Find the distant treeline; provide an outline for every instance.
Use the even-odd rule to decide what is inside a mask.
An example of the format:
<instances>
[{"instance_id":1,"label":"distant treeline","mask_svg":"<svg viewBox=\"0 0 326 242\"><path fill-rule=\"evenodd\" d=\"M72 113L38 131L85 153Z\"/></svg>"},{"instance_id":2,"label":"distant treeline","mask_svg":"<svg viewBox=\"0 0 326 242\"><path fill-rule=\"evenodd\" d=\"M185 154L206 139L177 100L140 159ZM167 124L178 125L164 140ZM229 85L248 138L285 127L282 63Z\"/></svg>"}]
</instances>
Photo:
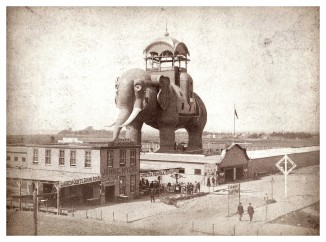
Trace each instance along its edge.
<instances>
[{"instance_id":1,"label":"distant treeline","mask_svg":"<svg viewBox=\"0 0 326 242\"><path fill-rule=\"evenodd\" d=\"M112 136L112 131L101 129L103 130L96 130L91 126L90 126L86 128L81 130L75 130L69 129L60 131L58 134L59 135L107 135Z\"/></svg>"},{"instance_id":2,"label":"distant treeline","mask_svg":"<svg viewBox=\"0 0 326 242\"><path fill-rule=\"evenodd\" d=\"M294 139L298 138L299 139L303 139L312 138L313 136L314 135L310 133L300 132L272 132L274 133L270 134L270 137L282 137L288 139Z\"/></svg>"}]
</instances>

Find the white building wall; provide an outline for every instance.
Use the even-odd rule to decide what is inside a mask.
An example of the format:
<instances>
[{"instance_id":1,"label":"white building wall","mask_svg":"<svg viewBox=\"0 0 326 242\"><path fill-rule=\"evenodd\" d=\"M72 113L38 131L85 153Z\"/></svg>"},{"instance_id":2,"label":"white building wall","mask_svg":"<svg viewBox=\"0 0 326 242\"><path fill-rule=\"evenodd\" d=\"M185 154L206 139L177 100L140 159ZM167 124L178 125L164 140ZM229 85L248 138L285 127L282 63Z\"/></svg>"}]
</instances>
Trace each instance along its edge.
<instances>
[{"instance_id":1,"label":"white building wall","mask_svg":"<svg viewBox=\"0 0 326 242\"><path fill-rule=\"evenodd\" d=\"M27 147L23 146L7 146L6 159L7 168L8 167L13 167L11 168L19 167L23 167L23 168L27 167ZM16 157L17 161L15 159ZM25 159L25 161L22 160Z\"/></svg>"},{"instance_id":2,"label":"white building wall","mask_svg":"<svg viewBox=\"0 0 326 242\"><path fill-rule=\"evenodd\" d=\"M78 149L56 148L32 147L27 147L27 164L28 168L35 169L55 170L71 172L86 173L91 173L100 174L100 150L91 149L85 148L87 149ZM85 151L91 151L91 168L85 167ZM70 151L75 149L76 153L76 166L70 166ZM46 166L45 162L45 152L47 149L51 150L51 164ZM64 166L59 165L59 154L60 150L65 150L65 161ZM38 149L38 162L36 165L33 161L34 149Z\"/></svg>"}]
</instances>

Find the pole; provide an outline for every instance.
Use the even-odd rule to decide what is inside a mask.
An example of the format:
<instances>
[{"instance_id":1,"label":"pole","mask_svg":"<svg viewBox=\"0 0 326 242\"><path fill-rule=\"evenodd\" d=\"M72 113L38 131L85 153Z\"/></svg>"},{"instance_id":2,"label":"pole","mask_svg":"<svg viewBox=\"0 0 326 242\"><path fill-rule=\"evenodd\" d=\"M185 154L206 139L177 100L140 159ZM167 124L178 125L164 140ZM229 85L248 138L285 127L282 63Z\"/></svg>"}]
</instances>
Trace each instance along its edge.
<instances>
[{"instance_id":1,"label":"pole","mask_svg":"<svg viewBox=\"0 0 326 242\"><path fill-rule=\"evenodd\" d=\"M115 221L114 210L113 212L113 221Z\"/></svg>"},{"instance_id":2,"label":"pole","mask_svg":"<svg viewBox=\"0 0 326 242\"><path fill-rule=\"evenodd\" d=\"M240 203L240 190L241 192L240 186L240 182L239 185L239 205Z\"/></svg>"},{"instance_id":3,"label":"pole","mask_svg":"<svg viewBox=\"0 0 326 242\"><path fill-rule=\"evenodd\" d=\"M19 210L22 211L22 196L21 198L22 194L22 190L21 185L22 187L22 181L20 180L18 184L19 184Z\"/></svg>"},{"instance_id":4,"label":"pole","mask_svg":"<svg viewBox=\"0 0 326 242\"><path fill-rule=\"evenodd\" d=\"M35 188L33 192L33 212L34 228L34 234L36 237L37 233L37 189Z\"/></svg>"},{"instance_id":5,"label":"pole","mask_svg":"<svg viewBox=\"0 0 326 242\"><path fill-rule=\"evenodd\" d=\"M271 191L271 196L273 200L273 186L274 180L272 176L271 182L271 186L272 190Z\"/></svg>"},{"instance_id":6,"label":"pole","mask_svg":"<svg viewBox=\"0 0 326 242\"><path fill-rule=\"evenodd\" d=\"M228 218L229 216L229 188L228 190Z\"/></svg>"},{"instance_id":7,"label":"pole","mask_svg":"<svg viewBox=\"0 0 326 242\"><path fill-rule=\"evenodd\" d=\"M233 143L235 143L235 106L234 104L234 109L233 113L234 119L234 128L233 139Z\"/></svg>"},{"instance_id":8,"label":"pole","mask_svg":"<svg viewBox=\"0 0 326 242\"><path fill-rule=\"evenodd\" d=\"M288 173L287 165L288 159L287 161L287 156L285 156L285 161L284 159L285 167L285 171L284 175L285 179L285 199L287 199L287 171Z\"/></svg>"}]
</instances>

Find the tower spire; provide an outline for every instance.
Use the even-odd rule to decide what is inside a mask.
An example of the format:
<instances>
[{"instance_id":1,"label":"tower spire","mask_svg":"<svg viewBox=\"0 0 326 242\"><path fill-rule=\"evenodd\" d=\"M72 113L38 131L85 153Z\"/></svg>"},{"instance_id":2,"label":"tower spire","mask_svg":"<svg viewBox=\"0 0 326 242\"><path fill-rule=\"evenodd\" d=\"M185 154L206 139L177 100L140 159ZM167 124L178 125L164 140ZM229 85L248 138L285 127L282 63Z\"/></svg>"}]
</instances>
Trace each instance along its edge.
<instances>
[{"instance_id":1,"label":"tower spire","mask_svg":"<svg viewBox=\"0 0 326 242\"><path fill-rule=\"evenodd\" d=\"M166 31L164 35L166 36L170 36L169 35L167 27L167 19L166 21Z\"/></svg>"}]
</instances>

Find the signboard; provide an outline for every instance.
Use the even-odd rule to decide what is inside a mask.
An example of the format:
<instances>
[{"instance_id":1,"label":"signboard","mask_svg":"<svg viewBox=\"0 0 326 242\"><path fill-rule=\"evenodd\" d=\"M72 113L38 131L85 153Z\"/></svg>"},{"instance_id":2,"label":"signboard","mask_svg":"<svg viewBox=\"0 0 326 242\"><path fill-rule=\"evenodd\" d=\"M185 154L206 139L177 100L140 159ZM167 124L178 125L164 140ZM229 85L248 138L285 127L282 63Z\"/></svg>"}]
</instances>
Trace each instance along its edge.
<instances>
[{"instance_id":1,"label":"signboard","mask_svg":"<svg viewBox=\"0 0 326 242\"><path fill-rule=\"evenodd\" d=\"M133 167L127 167L111 168L105 168L103 172L102 171L102 176L106 176L119 175L123 175L133 173L137 173L139 172L136 166L131 166Z\"/></svg>"},{"instance_id":2,"label":"signboard","mask_svg":"<svg viewBox=\"0 0 326 242\"><path fill-rule=\"evenodd\" d=\"M285 189L285 198L287 198L287 175L293 171L295 169L296 165L286 154L283 158L276 163L276 167L284 174L285 183L284 181ZM288 167L288 163L290 163L291 167L289 169Z\"/></svg>"},{"instance_id":3,"label":"signboard","mask_svg":"<svg viewBox=\"0 0 326 242\"><path fill-rule=\"evenodd\" d=\"M92 177L77 179L68 180L68 181L59 182L59 186L61 187L65 187L69 186L78 185L89 183L100 181L101 181L101 177L99 176L94 176Z\"/></svg>"},{"instance_id":4,"label":"signboard","mask_svg":"<svg viewBox=\"0 0 326 242\"><path fill-rule=\"evenodd\" d=\"M155 171L146 171L140 172L140 176L141 178L145 177L158 176L167 175L177 173L179 172L179 169L177 169L173 168L175 169L170 169Z\"/></svg>"},{"instance_id":5,"label":"signboard","mask_svg":"<svg viewBox=\"0 0 326 242\"><path fill-rule=\"evenodd\" d=\"M231 184L233 185L228 185L228 195L229 197L239 195L240 193L240 184Z\"/></svg>"},{"instance_id":6,"label":"signboard","mask_svg":"<svg viewBox=\"0 0 326 242\"><path fill-rule=\"evenodd\" d=\"M215 164L205 164L204 167L205 170L204 171L205 176L215 176L216 174L217 169L217 165Z\"/></svg>"}]
</instances>

